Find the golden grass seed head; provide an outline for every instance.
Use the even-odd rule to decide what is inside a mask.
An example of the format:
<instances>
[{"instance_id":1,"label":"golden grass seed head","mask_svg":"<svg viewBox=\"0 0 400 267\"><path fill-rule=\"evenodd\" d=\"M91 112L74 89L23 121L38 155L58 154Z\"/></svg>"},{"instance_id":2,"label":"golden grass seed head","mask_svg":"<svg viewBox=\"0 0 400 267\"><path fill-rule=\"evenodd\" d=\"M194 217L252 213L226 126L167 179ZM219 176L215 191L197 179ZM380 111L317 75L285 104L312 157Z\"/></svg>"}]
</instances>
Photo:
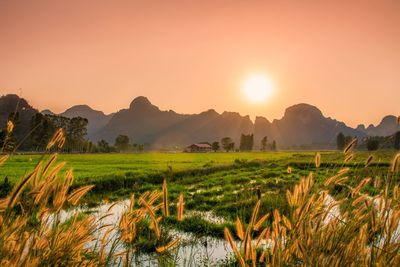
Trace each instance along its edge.
<instances>
[{"instance_id":1,"label":"golden grass seed head","mask_svg":"<svg viewBox=\"0 0 400 267\"><path fill-rule=\"evenodd\" d=\"M13 132L14 127L14 123L10 120L8 120L7 123L7 133L10 134Z\"/></svg>"},{"instance_id":2,"label":"golden grass seed head","mask_svg":"<svg viewBox=\"0 0 400 267\"><path fill-rule=\"evenodd\" d=\"M315 167L318 168L320 167L321 161L321 156L320 152L317 152L315 156L315 160L314 158L315 163Z\"/></svg>"},{"instance_id":3,"label":"golden grass seed head","mask_svg":"<svg viewBox=\"0 0 400 267\"><path fill-rule=\"evenodd\" d=\"M391 169L392 172L397 172L399 170L400 160L400 153L397 153L393 159Z\"/></svg>"},{"instance_id":4,"label":"golden grass seed head","mask_svg":"<svg viewBox=\"0 0 400 267\"><path fill-rule=\"evenodd\" d=\"M367 167L371 164L374 159L374 156L373 155L369 155L365 162L365 167Z\"/></svg>"}]
</instances>

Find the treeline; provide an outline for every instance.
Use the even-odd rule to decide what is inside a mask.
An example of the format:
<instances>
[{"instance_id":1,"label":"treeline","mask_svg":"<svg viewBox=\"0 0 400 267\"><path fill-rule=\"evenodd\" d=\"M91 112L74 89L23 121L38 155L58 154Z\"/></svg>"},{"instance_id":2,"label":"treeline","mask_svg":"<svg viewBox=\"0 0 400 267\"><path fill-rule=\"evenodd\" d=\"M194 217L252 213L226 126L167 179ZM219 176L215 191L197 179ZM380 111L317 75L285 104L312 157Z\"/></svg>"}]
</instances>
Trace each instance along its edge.
<instances>
[{"instance_id":1,"label":"treeline","mask_svg":"<svg viewBox=\"0 0 400 267\"><path fill-rule=\"evenodd\" d=\"M252 151L254 147L254 135L252 134L241 134L240 142L239 147L237 150L235 147L235 143L231 137L225 137L221 139L220 143L217 141L211 143L212 150L216 152L217 151L221 149L225 150L226 152L235 151ZM268 144L268 140L267 136L264 136L261 141L260 147L262 151L276 151L277 149L277 145L275 140Z\"/></svg>"},{"instance_id":2,"label":"treeline","mask_svg":"<svg viewBox=\"0 0 400 267\"><path fill-rule=\"evenodd\" d=\"M48 142L57 130L61 128L64 129L65 137L65 144L62 152L88 152L90 149L91 143L85 139L87 132L88 119L79 117L67 118L62 116L52 115L44 115L40 113L37 113L32 116L30 124L25 136L21 137L16 135L14 131L9 131L6 129L0 129L0 145L2 148L3 152L10 152L18 150L39 152L45 150ZM18 115L11 114L9 117L8 124L12 124L14 128L18 128L19 124Z\"/></svg>"},{"instance_id":3,"label":"treeline","mask_svg":"<svg viewBox=\"0 0 400 267\"><path fill-rule=\"evenodd\" d=\"M26 131L25 136L19 136L15 130L20 126L18 113L15 114L10 114L8 120L8 128L0 129L0 146L1 152L9 153L15 151L20 151L41 152L45 151L48 142L57 130L61 128L64 130L65 138L65 144L60 152L71 153L104 153L117 152L140 151L144 151L144 145L135 143L131 144L129 139L126 135L121 135L116 138L114 144L110 144L104 140L94 143L86 139L88 122L87 118L78 117L68 118L63 116L37 113L32 116L29 127Z\"/></svg>"},{"instance_id":4,"label":"treeline","mask_svg":"<svg viewBox=\"0 0 400 267\"><path fill-rule=\"evenodd\" d=\"M400 150L400 131L398 131L392 135L388 136L372 136L364 138L360 141L356 139L356 137L349 136L345 136L341 131L337 136L336 141L336 145L338 150L342 150L351 142L355 142L354 146L361 150L374 151L380 149L391 149Z\"/></svg>"}]
</instances>

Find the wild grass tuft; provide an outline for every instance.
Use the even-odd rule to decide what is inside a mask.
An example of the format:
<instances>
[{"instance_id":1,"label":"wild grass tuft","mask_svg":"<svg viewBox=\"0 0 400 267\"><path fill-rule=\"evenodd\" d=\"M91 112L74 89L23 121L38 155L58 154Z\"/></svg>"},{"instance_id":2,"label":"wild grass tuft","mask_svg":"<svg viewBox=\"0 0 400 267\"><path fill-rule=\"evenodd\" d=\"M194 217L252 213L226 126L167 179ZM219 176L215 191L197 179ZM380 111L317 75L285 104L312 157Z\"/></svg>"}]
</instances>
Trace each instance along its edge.
<instances>
[{"instance_id":1,"label":"wild grass tuft","mask_svg":"<svg viewBox=\"0 0 400 267\"><path fill-rule=\"evenodd\" d=\"M227 227L225 231L225 238L230 245L239 265L244 266L258 266L262 264L268 266L400 266L400 206L398 185L391 185L390 175L385 181L385 185L376 195L370 195L365 189L372 179L368 177L363 179L353 188L343 176L349 171L343 168L335 175L327 179L321 187L314 184L312 174L302 180L293 189L287 191L287 200L290 207L289 216L283 216L277 209L273 213L273 220L270 226L260 227L252 227L254 220L254 215L248 225L245 236L256 236L256 239L242 238L238 233L239 241L239 249ZM350 192L344 195L329 196L328 192L331 186L339 183ZM390 172L395 172L400 155L396 155L392 163ZM345 153L348 158L351 144L346 149ZM259 208L258 202L254 209L253 216ZM372 158L367 158L366 167L370 162Z\"/></svg>"}]
</instances>

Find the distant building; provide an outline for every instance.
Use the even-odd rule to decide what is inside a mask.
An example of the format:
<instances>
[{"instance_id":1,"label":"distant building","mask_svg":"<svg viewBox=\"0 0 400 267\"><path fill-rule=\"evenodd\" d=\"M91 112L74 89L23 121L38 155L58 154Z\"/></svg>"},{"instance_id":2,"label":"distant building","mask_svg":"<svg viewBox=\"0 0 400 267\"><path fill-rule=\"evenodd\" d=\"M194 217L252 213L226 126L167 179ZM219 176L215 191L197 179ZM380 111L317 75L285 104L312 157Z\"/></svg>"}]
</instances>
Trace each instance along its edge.
<instances>
[{"instance_id":1,"label":"distant building","mask_svg":"<svg viewBox=\"0 0 400 267\"><path fill-rule=\"evenodd\" d=\"M212 146L210 144L200 143L196 143L198 144L193 144L185 148L184 152L211 152L212 150Z\"/></svg>"}]
</instances>

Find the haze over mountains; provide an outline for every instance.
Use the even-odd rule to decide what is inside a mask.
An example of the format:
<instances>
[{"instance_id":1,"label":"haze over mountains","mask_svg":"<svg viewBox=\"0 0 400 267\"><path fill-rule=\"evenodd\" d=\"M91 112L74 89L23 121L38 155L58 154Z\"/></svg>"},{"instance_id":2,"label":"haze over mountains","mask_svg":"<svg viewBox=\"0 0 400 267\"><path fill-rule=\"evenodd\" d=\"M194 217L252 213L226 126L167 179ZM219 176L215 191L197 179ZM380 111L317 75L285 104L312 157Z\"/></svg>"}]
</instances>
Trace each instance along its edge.
<instances>
[{"instance_id":1,"label":"haze over mountains","mask_svg":"<svg viewBox=\"0 0 400 267\"><path fill-rule=\"evenodd\" d=\"M302 103L287 108L282 118L271 122L263 117L256 117L254 124L248 116L243 116L235 112L227 112L219 113L212 109L198 114L180 114L171 110L167 111L161 110L150 102L146 97L141 96L134 99L129 107L112 114L107 115L100 111L96 111L86 105L79 105L71 107L59 115L71 118L79 116L89 119L88 132L88 138L93 141L105 140L113 144L118 135L123 134L128 136L132 142L148 145L153 148L181 148L191 143L219 141L223 137L230 136L238 145L241 134L254 134L255 147L258 147L262 138L267 135L269 142L275 139L280 148L329 148L335 146L336 136L339 132L352 136L362 138L366 136L389 136L400 129L395 115L390 115L383 118L381 123L376 126L372 125L367 126L361 125L354 129L344 123L325 116L317 107ZM19 96L11 95L0 97L0 119L1 127L4 127L8 114L14 111ZM23 113L25 124L29 122L27 117L39 112L22 99L18 111ZM48 110L43 110L43 114L55 114Z\"/></svg>"}]
</instances>

